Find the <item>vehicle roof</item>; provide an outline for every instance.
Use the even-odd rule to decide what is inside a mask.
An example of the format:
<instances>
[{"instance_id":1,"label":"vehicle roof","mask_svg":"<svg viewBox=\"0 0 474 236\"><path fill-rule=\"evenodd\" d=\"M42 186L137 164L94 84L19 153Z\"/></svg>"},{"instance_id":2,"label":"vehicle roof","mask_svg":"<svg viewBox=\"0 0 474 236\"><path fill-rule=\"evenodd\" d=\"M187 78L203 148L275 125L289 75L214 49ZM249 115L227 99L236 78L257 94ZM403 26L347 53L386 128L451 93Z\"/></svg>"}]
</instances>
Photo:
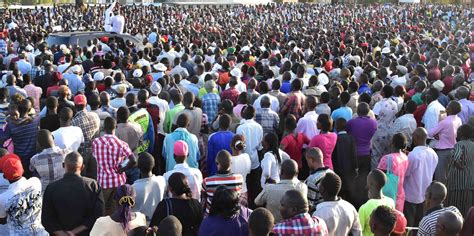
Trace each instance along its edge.
<instances>
[{"instance_id":1,"label":"vehicle roof","mask_svg":"<svg viewBox=\"0 0 474 236\"><path fill-rule=\"evenodd\" d=\"M125 40L129 40L135 44L140 45L141 43L139 39L132 35L126 34L118 34L109 32L101 31L75 31L71 32L58 32L50 33L47 38L52 37L66 38L83 39L93 38L104 37L119 37L124 39ZM81 46L85 46L87 42L81 42Z\"/></svg>"}]
</instances>

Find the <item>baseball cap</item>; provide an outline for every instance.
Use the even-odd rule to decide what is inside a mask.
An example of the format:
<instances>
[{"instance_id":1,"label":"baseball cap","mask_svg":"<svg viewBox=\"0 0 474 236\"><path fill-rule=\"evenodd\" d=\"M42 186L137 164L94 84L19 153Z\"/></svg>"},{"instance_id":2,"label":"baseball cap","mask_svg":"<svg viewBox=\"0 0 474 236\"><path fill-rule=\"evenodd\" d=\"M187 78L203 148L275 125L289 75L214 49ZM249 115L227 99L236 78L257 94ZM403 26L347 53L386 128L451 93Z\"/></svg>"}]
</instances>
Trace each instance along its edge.
<instances>
[{"instance_id":1,"label":"baseball cap","mask_svg":"<svg viewBox=\"0 0 474 236\"><path fill-rule=\"evenodd\" d=\"M74 99L74 104L77 105L86 105L87 103L87 97L86 99L85 95L81 94L79 94L75 96Z\"/></svg>"},{"instance_id":2,"label":"baseball cap","mask_svg":"<svg viewBox=\"0 0 474 236\"><path fill-rule=\"evenodd\" d=\"M0 164L0 168L3 173L4 178L10 181L11 181L15 180L19 178L23 175L24 171L20 158L17 155L13 154L8 154L1 158Z\"/></svg>"},{"instance_id":3,"label":"baseball cap","mask_svg":"<svg viewBox=\"0 0 474 236\"><path fill-rule=\"evenodd\" d=\"M174 149L173 151L174 155L179 156L187 156L188 154L188 147L187 143L181 140L177 140L174 145Z\"/></svg>"}]
</instances>

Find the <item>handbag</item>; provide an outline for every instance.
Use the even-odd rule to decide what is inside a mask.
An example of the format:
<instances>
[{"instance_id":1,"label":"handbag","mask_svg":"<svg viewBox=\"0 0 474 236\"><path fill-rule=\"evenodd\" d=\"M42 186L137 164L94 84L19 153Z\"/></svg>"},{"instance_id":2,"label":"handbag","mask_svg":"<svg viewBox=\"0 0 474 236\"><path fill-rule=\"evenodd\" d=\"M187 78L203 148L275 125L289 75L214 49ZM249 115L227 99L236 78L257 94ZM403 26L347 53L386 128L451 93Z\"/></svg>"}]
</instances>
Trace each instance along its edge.
<instances>
[{"instance_id":1,"label":"handbag","mask_svg":"<svg viewBox=\"0 0 474 236\"><path fill-rule=\"evenodd\" d=\"M387 159L387 169L386 171L387 181L382 190L384 195L391 198L396 202L396 198L398 190L399 177L392 172L392 155L389 155Z\"/></svg>"}]
</instances>

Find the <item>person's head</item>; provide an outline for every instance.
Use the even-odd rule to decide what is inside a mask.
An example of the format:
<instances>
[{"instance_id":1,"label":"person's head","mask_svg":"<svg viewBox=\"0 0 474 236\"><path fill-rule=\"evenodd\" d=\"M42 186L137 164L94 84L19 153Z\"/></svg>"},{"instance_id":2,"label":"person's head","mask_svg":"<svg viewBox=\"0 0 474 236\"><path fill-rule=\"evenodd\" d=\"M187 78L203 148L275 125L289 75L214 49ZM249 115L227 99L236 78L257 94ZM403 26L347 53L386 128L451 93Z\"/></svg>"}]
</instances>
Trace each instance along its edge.
<instances>
[{"instance_id":1,"label":"person's head","mask_svg":"<svg viewBox=\"0 0 474 236\"><path fill-rule=\"evenodd\" d=\"M219 186L214 193L209 213L210 216L219 216L228 219L232 217L237 214L240 208L239 199L239 194L235 191L231 189L226 188L226 186Z\"/></svg>"},{"instance_id":2,"label":"person's head","mask_svg":"<svg viewBox=\"0 0 474 236\"><path fill-rule=\"evenodd\" d=\"M9 91L5 86L4 88L0 88L0 101L4 101L5 102L9 97Z\"/></svg>"},{"instance_id":3,"label":"person's head","mask_svg":"<svg viewBox=\"0 0 474 236\"><path fill-rule=\"evenodd\" d=\"M411 100L409 100L405 105L405 113L408 114L412 114L416 111L417 107L417 105L415 101Z\"/></svg>"},{"instance_id":4,"label":"person's head","mask_svg":"<svg viewBox=\"0 0 474 236\"><path fill-rule=\"evenodd\" d=\"M105 133L110 134L114 134L116 127L116 122L114 118L112 117L106 117L104 121L104 129Z\"/></svg>"},{"instance_id":5,"label":"person's head","mask_svg":"<svg viewBox=\"0 0 474 236\"><path fill-rule=\"evenodd\" d=\"M188 146L186 142L181 140L179 140L175 142L173 147L173 151L175 162L178 164L183 164L186 159L188 155L189 151Z\"/></svg>"},{"instance_id":6,"label":"person's head","mask_svg":"<svg viewBox=\"0 0 474 236\"><path fill-rule=\"evenodd\" d=\"M289 190L287 191L286 191L284 196L281 198L280 203L280 213L282 218L284 219L288 219L293 217L299 214L307 213L309 209L309 207L307 199L300 191L296 190Z\"/></svg>"},{"instance_id":7,"label":"person's head","mask_svg":"<svg viewBox=\"0 0 474 236\"><path fill-rule=\"evenodd\" d=\"M131 107L136 105L137 103L137 96L133 93L128 93L125 98L126 99L126 103L127 107Z\"/></svg>"},{"instance_id":8,"label":"person's head","mask_svg":"<svg viewBox=\"0 0 474 236\"><path fill-rule=\"evenodd\" d=\"M426 129L422 127L419 127L415 129L412 135L413 144L416 146L426 146L426 142L428 135L428 133Z\"/></svg>"},{"instance_id":9,"label":"person's head","mask_svg":"<svg viewBox=\"0 0 474 236\"><path fill-rule=\"evenodd\" d=\"M235 134L237 135L234 135L231 141L231 147L234 152L238 152L238 153L242 152L245 148L246 147L245 140L245 136L239 134Z\"/></svg>"},{"instance_id":10,"label":"person's head","mask_svg":"<svg viewBox=\"0 0 474 236\"><path fill-rule=\"evenodd\" d=\"M261 108L269 108L271 104L270 97L266 96L262 96L261 100L260 101Z\"/></svg>"},{"instance_id":11,"label":"person's head","mask_svg":"<svg viewBox=\"0 0 474 236\"><path fill-rule=\"evenodd\" d=\"M218 172L226 172L230 171L231 165L231 154L226 150L222 150L218 152L216 158L216 164Z\"/></svg>"},{"instance_id":12,"label":"person's head","mask_svg":"<svg viewBox=\"0 0 474 236\"><path fill-rule=\"evenodd\" d=\"M32 106L30 100L28 99L23 99L23 100L19 102L18 107L18 112L20 117L22 118L26 116L29 112L30 111Z\"/></svg>"},{"instance_id":13,"label":"person's head","mask_svg":"<svg viewBox=\"0 0 474 236\"><path fill-rule=\"evenodd\" d=\"M232 119L230 115L226 114L224 114L219 117L219 126L221 130L228 130L230 126L231 122L232 124Z\"/></svg>"},{"instance_id":14,"label":"person's head","mask_svg":"<svg viewBox=\"0 0 474 236\"><path fill-rule=\"evenodd\" d=\"M384 186L386 184L387 180L385 173L378 169L374 169L368 174L367 179L367 188L369 192L369 199L371 195L371 194L380 193L380 192Z\"/></svg>"},{"instance_id":15,"label":"person's head","mask_svg":"<svg viewBox=\"0 0 474 236\"><path fill-rule=\"evenodd\" d=\"M370 107L368 103L362 102L363 103L359 103L357 107L357 113L359 117L368 116L368 115L370 111Z\"/></svg>"},{"instance_id":16,"label":"person's head","mask_svg":"<svg viewBox=\"0 0 474 236\"><path fill-rule=\"evenodd\" d=\"M176 121L176 124L178 128L187 128L189 126L190 122L189 116L187 114L183 113L179 115Z\"/></svg>"},{"instance_id":17,"label":"person's head","mask_svg":"<svg viewBox=\"0 0 474 236\"><path fill-rule=\"evenodd\" d=\"M187 108L189 108L193 107L193 106L195 99L195 95L191 92L186 92L184 95L183 101L183 105Z\"/></svg>"},{"instance_id":18,"label":"person's head","mask_svg":"<svg viewBox=\"0 0 474 236\"><path fill-rule=\"evenodd\" d=\"M443 203L446 198L447 193L447 189L445 185L442 183L437 181L433 181L428 187L426 190L425 195L425 203L424 201L425 209L427 210L440 205Z\"/></svg>"},{"instance_id":19,"label":"person's head","mask_svg":"<svg viewBox=\"0 0 474 236\"><path fill-rule=\"evenodd\" d=\"M54 142L53 137L50 131L46 129L42 129L38 131L37 136L37 148L39 148L39 150L43 150L49 148L51 148L55 146Z\"/></svg>"},{"instance_id":20,"label":"person's head","mask_svg":"<svg viewBox=\"0 0 474 236\"><path fill-rule=\"evenodd\" d=\"M128 108L129 107L123 106L119 108L116 113L117 119L117 123L127 123L130 115L130 112Z\"/></svg>"},{"instance_id":21,"label":"person's head","mask_svg":"<svg viewBox=\"0 0 474 236\"><path fill-rule=\"evenodd\" d=\"M291 91L300 91L302 89L303 83L301 79L296 79L292 81L291 84Z\"/></svg>"},{"instance_id":22,"label":"person's head","mask_svg":"<svg viewBox=\"0 0 474 236\"><path fill-rule=\"evenodd\" d=\"M249 106L246 106L242 112L242 117L247 120L252 119L255 117L255 112L256 114L255 108L251 105L247 105Z\"/></svg>"},{"instance_id":23,"label":"person's head","mask_svg":"<svg viewBox=\"0 0 474 236\"><path fill-rule=\"evenodd\" d=\"M291 159L286 159L288 160L284 160L281 164L281 168L280 175L281 179L291 179L289 180L296 178L298 174L298 167L297 162Z\"/></svg>"},{"instance_id":24,"label":"person's head","mask_svg":"<svg viewBox=\"0 0 474 236\"><path fill-rule=\"evenodd\" d=\"M190 186L186 176L182 173L178 172L174 172L168 179L168 189L171 193L173 197L180 197L184 196L190 199L192 198L192 194Z\"/></svg>"},{"instance_id":25,"label":"person's head","mask_svg":"<svg viewBox=\"0 0 474 236\"><path fill-rule=\"evenodd\" d=\"M58 105L58 99L56 97L52 96L49 96L46 101L46 105L48 113L55 114L56 114Z\"/></svg>"},{"instance_id":26,"label":"person's head","mask_svg":"<svg viewBox=\"0 0 474 236\"><path fill-rule=\"evenodd\" d=\"M446 109L447 115L456 115L461 112L461 104L457 101L450 101Z\"/></svg>"},{"instance_id":27,"label":"person's head","mask_svg":"<svg viewBox=\"0 0 474 236\"><path fill-rule=\"evenodd\" d=\"M372 233L376 236L388 236L391 234L394 229L396 222L397 218L396 214L393 209L387 206L382 205L382 206L377 207L372 213L370 217L369 223Z\"/></svg>"},{"instance_id":28,"label":"person's head","mask_svg":"<svg viewBox=\"0 0 474 236\"><path fill-rule=\"evenodd\" d=\"M458 141L462 140L466 140L473 139L474 137L474 128L472 125L468 124L465 124L461 126L457 129L457 139Z\"/></svg>"},{"instance_id":29,"label":"person's head","mask_svg":"<svg viewBox=\"0 0 474 236\"><path fill-rule=\"evenodd\" d=\"M385 85L382 90L382 94L384 98L388 98L392 97L394 93L394 89L393 87L389 85Z\"/></svg>"},{"instance_id":30,"label":"person's head","mask_svg":"<svg viewBox=\"0 0 474 236\"><path fill-rule=\"evenodd\" d=\"M346 106L349 101L351 97L349 93L347 92L342 92L340 96L340 101L341 99L342 106Z\"/></svg>"},{"instance_id":31,"label":"person's head","mask_svg":"<svg viewBox=\"0 0 474 236\"><path fill-rule=\"evenodd\" d=\"M181 236L182 234L182 225L178 218L172 215L170 215L166 217L159 223L158 228L157 235L176 236Z\"/></svg>"},{"instance_id":32,"label":"person's head","mask_svg":"<svg viewBox=\"0 0 474 236\"><path fill-rule=\"evenodd\" d=\"M149 177L151 174L151 172L155 165L154 157L149 153L147 152L141 152L138 157L137 166L141 173L141 176L144 177Z\"/></svg>"},{"instance_id":33,"label":"person's head","mask_svg":"<svg viewBox=\"0 0 474 236\"><path fill-rule=\"evenodd\" d=\"M183 98L183 96L181 92L177 89L173 88L174 89L171 89L169 93L170 95L171 101L172 99L173 104L180 104L182 102Z\"/></svg>"},{"instance_id":34,"label":"person's head","mask_svg":"<svg viewBox=\"0 0 474 236\"><path fill-rule=\"evenodd\" d=\"M80 153L76 152L72 152L67 155L66 155L63 166L64 166L66 173L71 173L75 174L80 175L80 174L84 167L83 166L83 158Z\"/></svg>"},{"instance_id":35,"label":"person's head","mask_svg":"<svg viewBox=\"0 0 474 236\"><path fill-rule=\"evenodd\" d=\"M341 189L342 183L341 179L336 173L332 172L328 172L321 181L319 186L319 190L324 200L335 200Z\"/></svg>"},{"instance_id":36,"label":"person's head","mask_svg":"<svg viewBox=\"0 0 474 236\"><path fill-rule=\"evenodd\" d=\"M404 134L402 133L396 133L392 138L392 146L395 151L398 151L406 149L407 144L407 140Z\"/></svg>"},{"instance_id":37,"label":"person's head","mask_svg":"<svg viewBox=\"0 0 474 236\"><path fill-rule=\"evenodd\" d=\"M343 118L338 118L335 123L336 130L337 132L341 132L346 130L346 123L347 123L345 119Z\"/></svg>"},{"instance_id":38,"label":"person's head","mask_svg":"<svg viewBox=\"0 0 474 236\"><path fill-rule=\"evenodd\" d=\"M461 86L457 88L456 92L455 97L460 100L463 99L468 99L470 95L470 93L469 88L468 88L465 86Z\"/></svg>"},{"instance_id":39,"label":"person's head","mask_svg":"<svg viewBox=\"0 0 474 236\"><path fill-rule=\"evenodd\" d=\"M297 121L295 116L291 114L289 114L285 120L285 128L289 133L293 132L296 128L297 124Z\"/></svg>"},{"instance_id":40,"label":"person's head","mask_svg":"<svg viewBox=\"0 0 474 236\"><path fill-rule=\"evenodd\" d=\"M330 116L326 114L321 114L318 116L317 123L317 128L321 130L323 132L329 132L332 128L332 120Z\"/></svg>"},{"instance_id":41,"label":"person's head","mask_svg":"<svg viewBox=\"0 0 474 236\"><path fill-rule=\"evenodd\" d=\"M115 210L118 217L118 220L124 230L127 231L129 230L129 225L132 220L133 211L132 209L135 204L136 193L134 187L128 184L125 184L118 187L114 196L114 200L117 202L117 206Z\"/></svg>"},{"instance_id":42,"label":"person's head","mask_svg":"<svg viewBox=\"0 0 474 236\"><path fill-rule=\"evenodd\" d=\"M432 102L433 101L437 100L440 94L440 92L435 88L430 88L424 93L425 95L425 100L427 103L428 104Z\"/></svg>"},{"instance_id":43,"label":"person's head","mask_svg":"<svg viewBox=\"0 0 474 236\"><path fill-rule=\"evenodd\" d=\"M74 102L76 110L77 111L81 111L85 109L87 104L87 100L86 96L82 94L79 94L74 97Z\"/></svg>"},{"instance_id":44,"label":"person's head","mask_svg":"<svg viewBox=\"0 0 474 236\"><path fill-rule=\"evenodd\" d=\"M274 217L270 211L265 208L261 207L260 207L256 209L251 213L251 214L248 221L249 227L249 236L268 236L272 230L274 225Z\"/></svg>"},{"instance_id":45,"label":"person's head","mask_svg":"<svg viewBox=\"0 0 474 236\"><path fill-rule=\"evenodd\" d=\"M307 161L309 169L311 170L315 170L324 166L323 161L323 155L322 150L316 147L313 147L308 149L307 150L305 153L305 157Z\"/></svg>"},{"instance_id":46,"label":"person's head","mask_svg":"<svg viewBox=\"0 0 474 236\"><path fill-rule=\"evenodd\" d=\"M141 89L138 93L137 95L139 103L144 104L145 104L148 98L149 98L149 94L148 90L144 89Z\"/></svg>"},{"instance_id":47,"label":"person's head","mask_svg":"<svg viewBox=\"0 0 474 236\"><path fill-rule=\"evenodd\" d=\"M436 236L452 236L459 235L459 234L463 227L463 221L462 217L455 213L451 211L445 211L439 215L436 224Z\"/></svg>"},{"instance_id":48,"label":"person's head","mask_svg":"<svg viewBox=\"0 0 474 236\"><path fill-rule=\"evenodd\" d=\"M317 98L313 96L307 96L305 102L306 111L308 112L310 111L314 111L317 105Z\"/></svg>"}]
</instances>

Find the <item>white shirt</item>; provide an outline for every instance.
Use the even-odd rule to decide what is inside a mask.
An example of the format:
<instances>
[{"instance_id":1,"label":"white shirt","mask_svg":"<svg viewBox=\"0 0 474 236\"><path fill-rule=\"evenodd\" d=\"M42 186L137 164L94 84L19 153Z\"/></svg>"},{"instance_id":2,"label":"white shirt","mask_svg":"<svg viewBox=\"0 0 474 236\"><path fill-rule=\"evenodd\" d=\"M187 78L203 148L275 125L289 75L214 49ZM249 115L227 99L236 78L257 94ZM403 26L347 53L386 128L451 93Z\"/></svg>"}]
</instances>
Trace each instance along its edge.
<instances>
[{"instance_id":1,"label":"white shirt","mask_svg":"<svg viewBox=\"0 0 474 236\"><path fill-rule=\"evenodd\" d=\"M116 16L112 16L110 19L112 26L112 32L114 32L118 34L122 34L124 29L125 21L124 17L120 15L114 15Z\"/></svg>"},{"instance_id":2,"label":"white shirt","mask_svg":"<svg viewBox=\"0 0 474 236\"><path fill-rule=\"evenodd\" d=\"M166 187L166 179L162 176L154 176L146 178L139 179L134 182L133 186L136 192L136 196L135 203L133 210L145 214L148 223L150 221L157 206L162 199L163 199Z\"/></svg>"},{"instance_id":3,"label":"white shirt","mask_svg":"<svg viewBox=\"0 0 474 236\"><path fill-rule=\"evenodd\" d=\"M296 130L298 133L302 133L306 135L310 140L316 135L320 133L320 132L317 127L317 120L319 115L314 111L309 111L301 118L300 119L297 124Z\"/></svg>"},{"instance_id":4,"label":"white shirt","mask_svg":"<svg viewBox=\"0 0 474 236\"><path fill-rule=\"evenodd\" d=\"M413 114L406 114L404 115L399 117L394 121L393 125L392 134L403 133L407 139L407 142L409 146L412 142L412 135L414 131L417 127L417 124Z\"/></svg>"},{"instance_id":5,"label":"white shirt","mask_svg":"<svg viewBox=\"0 0 474 236\"><path fill-rule=\"evenodd\" d=\"M52 131L52 135L54 139L56 145L62 149L66 149L66 148L72 151L76 151L77 152L80 145L80 144L84 142L84 137L81 128L74 126L69 126L67 127L61 127L53 132Z\"/></svg>"},{"instance_id":6,"label":"white shirt","mask_svg":"<svg viewBox=\"0 0 474 236\"><path fill-rule=\"evenodd\" d=\"M233 156L231 160L232 161L231 168L231 172L234 174L241 174L243 178L243 183L241 192L245 193L246 192L247 192L246 180L246 176L250 173L251 169L251 164L250 157L247 153L243 153L237 156Z\"/></svg>"},{"instance_id":7,"label":"white shirt","mask_svg":"<svg viewBox=\"0 0 474 236\"><path fill-rule=\"evenodd\" d=\"M263 129L261 125L256 122L252 119L248 120L242 119L240 123L236 130L236 134L244 135L246 141L246 145L245 152L250 156L251 162L251 169L253 170L259 167L259 160L257 151L262 149L261 143L263 138Z\"/></svg>"},{"instance_id":8,"label":"white shirt","mask_svg":"<svg viewBox=\"0 0 474 236\"><path fill-rule=\"evenodd\" d=\"M66 69L67 68L70 66L70 63L65 63L63 64L58 66L57 68L57 72L64 73L64 72Z\"/></svg>"},{"instance_id":9,"label":"white shirt","mask_svg":"<svg viewBox=\"0 0 474 236\"><path fill-rule=\"evenodd\" d=\"M270 98L271 106L270 105L271 110L277 113L279 112L279 108L280 104L279 103L278 98L269 94L262 94L254 101L253 106L257 111L262 108L260 102L263 96L267 96Z\"/></svg>"},{"instance_id":10,"label":"white shirt","mask_svg":"<svg viewBox=\"0 0 474 236\"><path fill-rule=\"evenodd\" d=\"M422 118L422 123L423 123L426 130L430 130L438 125L440 119L440 114L446 112L446 110L443 105L442 105L437 101L439 100L434 100L428 105L426 110Z\"/></svg>"},{"instance_id":11,"label":"white shirt","mask_svg":"<svg viewBox=\"0 0 474 236\"><path fill-rule=\"evenodd\" d=\"M29 73L32 67L31 64L24 59L22 59L18 61L17 64L19 71L24 75Z\"/></svg>"},{"instance_id":12,"label":"white shirt","mask_svg":"<svg viewBox=\"0 0 474 236\"><path fill-rule=\"evenodd\" d=\"M159 113L160 121L158 125L158 129L157 133L161 133L161 134L165 135L165 133L163 129L163 124L165 119L165 115L168 110L170 109L169 106L168 102L164 101L166 100L161 99L157 96L152 96L148 99L148 103L153 104L159 107Z\"/></svg>"},{"instance_id":13,"label":"white shirt","mask_svg":"<svg viewBox=\"0 0 474 236\"><path fill-rule=\"evenodd\" d=\"M8 235L33 235L34 231L38 232L34 235L48 235L41 224L41 207L42 203L41 192L41 183L39 179L35 177L28 179L23 177L10 185L7 191L6 191L0 195L0 218L7 218Z\"/></svg>"},{"instance_id":14,"label":"white shirt","mask_svg":"<svg viewBox=\"0 0 474 236\"><path fill-rule=\"evenodd\" d=\"M272 152L265 152L264 157L261 162L262 173L261 176L261 184L262 188L265 184L265 181L269 178L273 179L277 184L280 180L280 169L281 163L285 160L290 159L289 155L285 152L279 149L280 159L281 157L281 161L279 164L276 159L276 158Z\"/></svg>"},{"instance_id":15,"label":"white shirt","mask_svg":"<svg viewBox=\"0 0 474 236\"><path fill-rule=\"evenodd\" d=\"M431 184L434 172L436 168L438 161L438 157L436 153L432 148L425 146L416 146L408 155L408 159L409 163L408 168L405 174L404 186L405 194L405 201L416 204L422 203L424 200L427 187Z\"/></svg>"},{"instance_id":16,"label":"white shirt","mask_svg":"<svg viewBox=\"0 0 474 236\"><path fill-rule=\"evenodd\" d=\"M325 222L329 232L328 232L330 236L349 235L350 232L354 236L362 235L362 230L359 219L358 213L352 204L342 199L335 201L326 201L321 203L316 206L316 210L312 215L322 218Z\"/></svg>"},{"instance_id":17,"label":"white shirt","mask_svg":"<svg viewBox=\"0 0 474 236\"><path fill-rule=\"evenodd\" d=\"M395 120L398 109L397 103L390 98L383 98L382 100L376 103L373 109L374 114L377 116L377 120L379 124L388 125L392 123Z\"/></svg>"},{"instance_id":18,"label":"white shirt","mask_svg":"<svg viewBox=\"0 0 474 236\"><path fill-rule=\"evenodd\" d=\"M190 187L192 192L192 197L200 201L203 179L201 171L199 169L188 167L190 166L186 163L181 163L183 164L176 164L173 169L167 172L163 175L167 184L169 178L173 173L178 172L184 174L187 178Z\"/></svg>"}]
</instances>

